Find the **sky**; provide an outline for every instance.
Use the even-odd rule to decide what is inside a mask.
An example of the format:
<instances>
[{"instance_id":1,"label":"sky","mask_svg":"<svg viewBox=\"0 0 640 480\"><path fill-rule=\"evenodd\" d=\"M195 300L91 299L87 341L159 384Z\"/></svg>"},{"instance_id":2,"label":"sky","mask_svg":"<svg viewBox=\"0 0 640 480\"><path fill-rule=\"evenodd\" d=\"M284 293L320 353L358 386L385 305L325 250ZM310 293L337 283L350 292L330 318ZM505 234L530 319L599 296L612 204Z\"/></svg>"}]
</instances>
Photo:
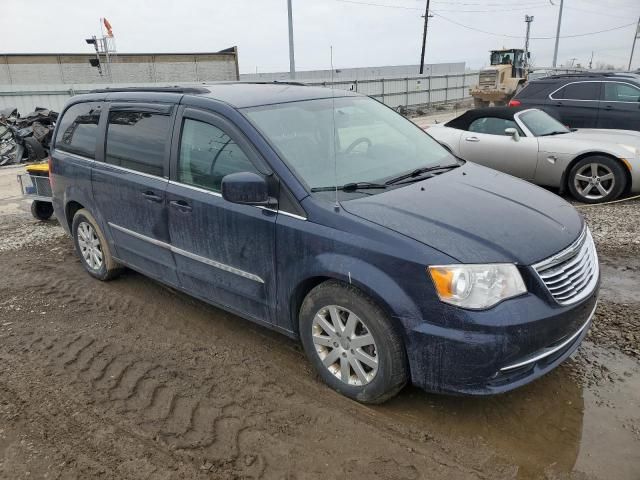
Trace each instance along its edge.
<instances>
[{"instance_id":1,"label":"sky","mask_svg":"<svg viewBox=\"0 0 640 480\"><path fill-rule=\"evenodd\" d=\"M124 53L212 52L236 45L239 50L240 73L288 71L287 0L0 0L2 7L0 18L0 53L91 53L91 48L83 39L100 32L100 17L106 17L112 25L118 51ZM420 58L425 0L293 0L296 70L326 69L330 67L330 47L333 46L333 64L337 68L417 64ZM479 68L488 63L489 50L500 48L522 48L524 44L525 14L532 15L530 50L535 66L551 66L560 0L526 0L432 0L425 63L464 62L471 68ZM640 0L565 0L558 59L558 64L569 65L572 61L587 66L593 51L593 67L603 63L626 67L640 10ZM633 68L640 68L640 39L634 57ZM610 31L592 35L583 34L615 28Z\"/></svg>"}]
</instances>

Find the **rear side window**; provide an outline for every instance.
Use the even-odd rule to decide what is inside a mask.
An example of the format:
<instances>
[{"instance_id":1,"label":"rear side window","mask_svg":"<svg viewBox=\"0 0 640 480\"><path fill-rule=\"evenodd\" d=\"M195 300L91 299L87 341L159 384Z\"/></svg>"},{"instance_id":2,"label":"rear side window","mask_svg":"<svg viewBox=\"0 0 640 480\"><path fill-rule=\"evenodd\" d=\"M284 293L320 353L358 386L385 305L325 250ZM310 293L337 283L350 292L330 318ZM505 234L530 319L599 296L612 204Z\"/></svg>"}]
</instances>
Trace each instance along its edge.
<instances>
[{"instance_id":1,"label":"rear side window","mask_svg":"<svg viewBox=\"0 0 640 480\"><path fill-rule=\"evenodd\" d=\"M96 140L101 109L98 103L81 103L74 105L67 109L59 123L55 143L55 148L68 152L84 156L92 159L95 158Z\"/></svg>"},{"instance_id":2,"label":"rear side window","mask_svg":"<svg viewBox=\"0 0 640 480\"><path fill-rule=\"evenodd\" d=\"M221 182L223 177L231 173L246 172L260 173L241 149L228 135L218 128L210 124L190 119L185 119L182 131L178 169L178 181L218 192L221 190Z\"/></svg>"},{"instance_id":3,"label":"rear side window","mask_svg":"<svg viewBox=\"0 0 640 480\"><path fill-rule=\"evenodd\" d=\"M165 156L165 147L169 137L170 116L155 113L124 111L112 111L109 113L105 159L106 163L157 176L162 176Z\"/></svg>"},{"instance_id":4,"label":"rear side window","mask_svg":"<svg viewBox=\"0 0 640 480\"><path fill-rule=\"evenodd\" d=\"M604 95L604 100L608 101L627 102L636 103L640 101L640 89L629 84L610 82L605 82Z\"/></svg>"},{"instance_id":5,"label":"rear side window","mask_svg":"<svg viewBox=\"0 0 640 480\"><path fill-rule=\"evenodd\" d=\"M552 95L552 98L556 99L577 100L598 100L600 96L600 88L601 82L580 82L578 83L572 83L567 85Z\"/></svg>"},{"instance_id":6,"label":"rear side window","mask_svg":"<svg viewBox=\"0 0 640 480\"><path fill-rule=\"evenodd\" d=\"M521 99L537 98L541 98L545 97L545 92L550 89L550 84L542 82L529 82L518 94L517 92L516 98Z\"/></svg>"},{"instance_id":7,"label":"rear side window","mask_svg":"<svg viewBox=\"0 0 640 480\"><path fill-rule=\"evenodd\" d=\"M469 126L468 131L472 132L497 135L505 135L505 129L510 128L515 128L519 131L517 124L511 120L492 117L484 117L474 120Z\"/></svg>"}]
</instances>

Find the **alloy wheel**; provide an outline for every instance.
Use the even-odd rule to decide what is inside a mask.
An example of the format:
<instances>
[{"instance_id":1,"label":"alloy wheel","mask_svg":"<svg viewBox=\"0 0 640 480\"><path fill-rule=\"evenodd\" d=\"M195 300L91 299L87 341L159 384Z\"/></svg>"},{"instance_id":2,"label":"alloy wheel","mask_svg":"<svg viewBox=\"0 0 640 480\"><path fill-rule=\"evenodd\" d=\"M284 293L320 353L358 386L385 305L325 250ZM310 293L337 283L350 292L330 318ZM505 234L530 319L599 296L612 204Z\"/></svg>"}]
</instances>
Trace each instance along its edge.
<instances>
[{"instance_id":1,"label":"alloy wheel","mask_svg":"<svg viewBox=\"0 0 640 480\"><path fill-rule=\"evenodd\" d=\"M613 172L608 166L598 163L590 163L581 167L576 173L574 177L574 185L578 193L585 198L593 200L600 200L608 196L613 190L615 186L615 176Z\"/></svg>"},{"instance_id":2,"label":"alloy wheel","mask_svg":"<svg viewBox=\"0 0 640 480\"><path fill-rule=\"evenodd\" d=\"M329 305L321 309L316 313L312 325L312 338L317 353L324 366L337 378L346 384L354 386L362 386L371 382L376 376L378 369L378 351L373 336L362 319L354 313L347 309L336 305Z\"/></svg>"},{"instance_id":3,"label":"alloy wheel","mask_svg":"<svg viewBox=\"0 0 640 480\"><path fill-rule=\"evenodd\" d=\"M77 231L77 238L81 253L87 265L93 270L100 270L103 264L103 253L101 249L100 241L93 227L88 223L83 221L78 224Z\"/></svg>"}]
</instances>

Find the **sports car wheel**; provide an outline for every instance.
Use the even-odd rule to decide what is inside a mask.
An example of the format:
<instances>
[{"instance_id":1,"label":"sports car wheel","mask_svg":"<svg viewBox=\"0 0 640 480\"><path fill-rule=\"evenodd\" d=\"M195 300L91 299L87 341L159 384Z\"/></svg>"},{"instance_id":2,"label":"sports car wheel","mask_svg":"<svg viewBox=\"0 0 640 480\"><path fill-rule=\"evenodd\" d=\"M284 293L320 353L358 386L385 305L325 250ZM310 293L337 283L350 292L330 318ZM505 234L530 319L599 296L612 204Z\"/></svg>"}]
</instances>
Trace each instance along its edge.
<instances>
[{"instance_id":1,"label":"sports car wheel","mask_svg":"<svg viewBox=\"0 0 640 480\"><path fill-rule=\"evenodd\" d=\"M598 156L592 156L580 160L571 170L568 179L568 187L574 197L578 200L587 203L600 203L610 201L615 199L623 192L626 185L626 177L622 166L616 161L608 157Z\"/></svg>"}]
</instances>

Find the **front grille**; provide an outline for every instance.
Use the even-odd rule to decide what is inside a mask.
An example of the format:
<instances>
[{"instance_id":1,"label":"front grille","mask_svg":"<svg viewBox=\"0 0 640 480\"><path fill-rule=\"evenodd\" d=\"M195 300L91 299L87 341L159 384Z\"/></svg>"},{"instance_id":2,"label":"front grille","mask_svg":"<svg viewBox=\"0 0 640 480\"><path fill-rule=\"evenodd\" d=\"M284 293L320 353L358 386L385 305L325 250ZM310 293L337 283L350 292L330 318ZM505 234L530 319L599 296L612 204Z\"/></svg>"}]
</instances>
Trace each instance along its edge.
<instances>
[{"instance_id":1,"label":"front grille","mask_svg":"<svg viewBox=\"0 0 640 480\"><path fill-rule=\"evenodd\" d=\"M599 267L597 254L593 240L589 230L586 225L580 236L571 246L550 258L533 266L542 281L555 300L562 305L574 304L590 295L595 287L599 276Z\"/></svg>"},{"instance_id":2,"label":"front grille","mask_svg":"<svg viewBox=\"0 0 640 480\"><path fill-rule=\"evenodd\" d=\"M497 71L495 70L488 70L486 71L481 71L479 75L479 85L482 87L495 87L496 83Z\"/></svg>"}]
</instances>

